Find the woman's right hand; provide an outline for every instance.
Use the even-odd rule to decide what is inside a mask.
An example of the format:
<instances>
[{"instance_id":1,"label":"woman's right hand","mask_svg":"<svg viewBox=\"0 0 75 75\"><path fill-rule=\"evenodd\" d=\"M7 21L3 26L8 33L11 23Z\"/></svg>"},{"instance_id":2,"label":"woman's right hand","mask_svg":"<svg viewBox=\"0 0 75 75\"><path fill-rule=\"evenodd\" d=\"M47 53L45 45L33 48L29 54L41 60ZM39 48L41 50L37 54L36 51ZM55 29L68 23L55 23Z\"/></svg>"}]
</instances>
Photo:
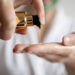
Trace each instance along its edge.
<instances>
[{"instance_id":1,"label":"woman's right hand","mask_svg":"<svg viewBox=\"0 0 75 75\"><path fill-rule=\"evenodd\" d=\"M41 24L45 24L45 16L44 9L43 0L14 0L14 5L12 1L13 0L0 0L0 39L7 40L9 40L12 36L15 31L16 25L16 17L14 7L18 7L22 5L33 5L39 17Z\"/></svg>"}]
</instances>

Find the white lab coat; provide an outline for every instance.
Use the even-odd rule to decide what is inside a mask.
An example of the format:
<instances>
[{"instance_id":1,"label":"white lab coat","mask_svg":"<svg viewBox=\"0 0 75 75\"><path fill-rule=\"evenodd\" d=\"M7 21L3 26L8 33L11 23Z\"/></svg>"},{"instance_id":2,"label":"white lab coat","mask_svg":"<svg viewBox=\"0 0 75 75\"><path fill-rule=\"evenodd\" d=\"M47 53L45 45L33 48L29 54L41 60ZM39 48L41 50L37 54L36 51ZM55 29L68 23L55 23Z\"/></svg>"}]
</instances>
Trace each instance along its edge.
<instances>
[{"instance_id":1,"label":"white lab coat","mask_svg":"<svg viewBox=\"0 0 75 75\"><path fill-rule=\"evenodd\" d=\"M13 54L13 51L12 51L15 45L18 44L34 44L38 43L36 32L35 28L33 27L29 27L28 30L29 28L29 32L28 34L23 36L24 35L15 34L12 38L11 40L5 42L5 41L0 40L0 75L67 75L67 72L64 66L64 64L60 63L52 63L45 60L34 55L30 54ZM61 42L62 40L62 38L63 36L68 34L74 31L75 31L75 27L72 19L66 16L63 10L59 8L58 7L56 15L52 23L52 27L50 30L49 28L47 34L44 38L43 43L57 42Z\"/></svg>"}]
</instances>

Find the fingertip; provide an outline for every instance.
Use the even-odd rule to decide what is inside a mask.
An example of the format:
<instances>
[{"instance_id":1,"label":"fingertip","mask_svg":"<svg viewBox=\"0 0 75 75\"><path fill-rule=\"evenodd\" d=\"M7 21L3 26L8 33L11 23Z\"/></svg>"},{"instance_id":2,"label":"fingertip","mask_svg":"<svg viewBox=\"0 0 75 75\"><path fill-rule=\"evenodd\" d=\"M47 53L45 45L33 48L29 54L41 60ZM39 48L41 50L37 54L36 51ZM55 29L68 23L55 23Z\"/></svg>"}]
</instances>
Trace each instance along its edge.
<instances>
[{"instance_id":1,"label":"fingertip","mask_svg":"<svg viewBox=\"0 0 75 75\"><path fill-rule=\"evenodd\" d=\"M44 4L42 0L34 0L34 1L33 5L34 3L34 7L39 17L41 24L44 25L45 23L45 13L44 8Z\"/></svg>"},{"instance_id":2,"label":"fingertip","mask_svg":"<svg viewBox=\"0 0 75 75\"><path fill-rule=\"evenodd\" d=\"M45 17L40 17L40 21L42 25L45 25Z\"/></svg>"},{"instance_id":3,"label":"fingertip","mask_svg":"<svg viewBox=\"0 0 75 75\"><path fill-rule=\"evenodd\" d=\"M13 50L13 53L23 53L28 52L27 49L29 45L19 44L18 45L17 44Z\"/></svg>"},{"instance_id":4,"label":"fingertip","mask_svg":"<svg viewBox=\"0 0 75 75\"><path fill-rule=\"evenodd\" d=\"M63 39L63 44L67 46L71 45L71 40L69 36L64 36Z\"/></svg>"},{"instance_id":5,"label":"fingertip","mask_svg":"<svg viewBox=\"0 0 75 75\"><path fill-rule=\"evenodd\" d=\"M45 25L46 22L45 17L45 12L43 8L42 8L40 12L41 13L38 13L39 18L41 25Z\"/></svg>"},{"instance_id":6,"label":"fingertip","mask_svg":"<svg viewBox=\"0 0 75 75\"><path fill-rule=\"evenodd\" d=\"M16 45L14 49L13 50L14 54L15 52L16 54L19 49L19 45Z\"/></svg>"},{"instance_id":7,"label":"fingertip","mask_svg":"<svg viewBox=\"0 0 75 75\"><path fill-rule=\"evenodd\" d=\"M13 53L22 53L23 49L24 49L24 45L18 44L18 46L17 44L13 50Z\"/></svg>"}]
</instances>

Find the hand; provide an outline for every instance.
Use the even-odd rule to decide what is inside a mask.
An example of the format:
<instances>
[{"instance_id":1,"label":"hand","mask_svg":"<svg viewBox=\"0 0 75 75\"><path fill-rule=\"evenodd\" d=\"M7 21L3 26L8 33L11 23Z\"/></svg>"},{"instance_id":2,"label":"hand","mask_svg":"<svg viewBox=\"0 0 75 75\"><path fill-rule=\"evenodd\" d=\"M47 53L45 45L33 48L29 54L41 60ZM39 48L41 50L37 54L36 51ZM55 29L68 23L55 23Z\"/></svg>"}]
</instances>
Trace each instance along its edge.
<instances>
[{"instance_id":1,"label":"hand","mask_svg":"<svg viewBox=\"0 0 75 75\"><path fill-rule=\"evenodd\" d=\"M18 45L14 48L14 52L17 53L22 53L27 52L32 53L47 60L51 62L60 62L67 63L67 64L71 63L72 66L72 63L74 67L75 63L75 34L70 34L68 35L63 37L62 43L55 43L45 44L31 45Z\"/></svg>"},{"instance_id":2,"label":"hand","mask_svg":"<svg viewBox=\"0 0 75 75\"><path fill-rule=\"evenodd\" d=\"M45 17L44 11L43 0L14 0L14 4L12 1L13 0L0 0L0 39L7 40L9 40L15 31L16 25L16 17L14 8L15 6L15 8L20 6L23 5L33 5L36 10L41 22L41 24L44 24L45 20L44 16Z\"/></svg>"},{"instance_id":3,"label":"hand","mask_svg":"<svg viewBox=\"0 0 75 75\"><path fill-rule=\"evenodd\" d=\"M0 0L0 39L6 40L10 39L14 32L16 27L16 21L15 12L13 6L13 4L11 0Z\"/></svg>"},{"instance_id":4,"label":"hand","mask_svg":"<svg viewBox=\"0 0 75 75\"><path fill-rule=\"evenodd\" d=\"M45 24L45 18L44 5L44 1L42 0L14 0L14 6L17 7L21 6L22 5L33 5L39 17L41 24Z\"/></svg>"}]
</instances>

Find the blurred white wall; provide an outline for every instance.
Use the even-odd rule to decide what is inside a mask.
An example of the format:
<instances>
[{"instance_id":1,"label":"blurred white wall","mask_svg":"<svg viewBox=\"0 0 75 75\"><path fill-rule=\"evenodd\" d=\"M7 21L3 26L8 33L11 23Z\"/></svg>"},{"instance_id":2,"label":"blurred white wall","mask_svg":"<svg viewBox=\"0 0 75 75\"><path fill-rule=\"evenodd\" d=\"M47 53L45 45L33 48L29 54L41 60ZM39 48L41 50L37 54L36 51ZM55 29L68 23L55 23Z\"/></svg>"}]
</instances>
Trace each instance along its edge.
<instances>
[{"instance_id":1,"label":"blurred white wall","mask_svg":"<svg viewBox=\"0 0 75 75\"><path fill-rule=\"evenodd\" d=\"M75 0L59 0L62 5L63 5L65 10L68 15L73 17L75 20Z\"/></svg>"}]
</instances>

